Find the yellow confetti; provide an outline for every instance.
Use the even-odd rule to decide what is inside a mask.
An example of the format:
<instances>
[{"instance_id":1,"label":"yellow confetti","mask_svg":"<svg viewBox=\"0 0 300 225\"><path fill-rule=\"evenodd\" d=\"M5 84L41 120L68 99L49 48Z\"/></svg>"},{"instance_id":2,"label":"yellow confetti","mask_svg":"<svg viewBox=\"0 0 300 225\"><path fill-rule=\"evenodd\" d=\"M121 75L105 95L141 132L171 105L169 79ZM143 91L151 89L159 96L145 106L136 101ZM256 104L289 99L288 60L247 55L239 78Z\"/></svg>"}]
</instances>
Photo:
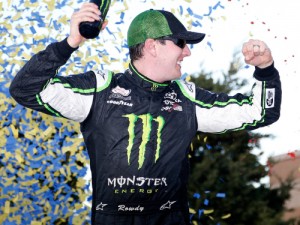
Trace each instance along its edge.
<instances>
[{"instance_id":1,"label":"yellow confetti","mask_svg":"<svg viewBox=\"0 0 300 225\"><path fill-rule=\"evenodd\" d=\"M18 153L16 153L16 156L15 156L19 164L22 164L24 161L23 157Z\"/></svg>"},{"instance_id":2,"label":"yellow confetti","mask_svg":"<svg viewBox=\"0 0 300 225\"><path fill-rule=\"evenodd\" d=\"M44 192L48 190L49 188L46 186L43 187L39 190L34 193L37 195L39 195Z\"/></svg>"},{"instance_id":3,"label":"yellow confetti","mask_svg":"<svg viewBox=\"0 0 300 225\"><path fill-rule=\"evenodd\" d=\"M32 2L28 0L24 2L24 6L27 7L38 7L39 2L38 1L34 3L32 3Z\"/></svg>"},{"instance_id":4,"label":"yellow confetti","mask_svg":"<svg viewBox=\"0 0 300 225\"><path fill-rule=\"evenodd\" d=\"M69 14L68 16L66 15L63 16L58 19L58 23L67 24L69 20Z\"/></svg>"},{"instance_id":5,"label":"yellow confetti","mask_svg":"<svg viewBox=\"0 0 300 225\"><path fill-rule=\"evenodd\" d=\"M22 13L18 13L16 14L12 17L13 22L14 21L18 20L22 17Z\"/></svg>"},{"instance_id":6,"label":"yellow confetti","mask_svg":"<svg viewBox=\"0 0 300 225\"><path fill-rule=\"evenodd\" d=\"M6 170L10 172L10 173L14 173L15 171L15 170L11 164L9 164L6 166Z\"/></svg>"},{"instance_id":7,"label":"yellow confetti","mask_svg":"<svg viewBox=\"0 0 300 225\"><path fill-rule=\"evenodd\" d=\"M205 215L213 213L215 211L212 209L210 210L204 210L204 213Z\"/></svg>"},{"instance_id":8,"label":"yellow confetti","mask_svg":"<svg viewBox=\"0 0 300 225\"><path fill-rule=\"evenodd\" d=\"M125 6L124 10L128 10L128 8L129 8L126 0L124 2L124 6Z\"/></svg>"},{"instance_id":9,"label":"yellow confetti","mask_svg":"<svg viewBox=\"0 0 300 225\"><path fill-rule=\"evenodd\" d=\"M60 168L59 170L62 175L66 176L66 174L64 170L64 168Z\"/></svg>"},{"instance_id":10,"label":"yellow confetti","mask_svg":"<svg viewBox=\"0 0 300 225\"><path fill-rule=\"evenodd\" d=\"M16 224L21 224L21 220L22 216L20 215L14 215L14 220L18 223Z\"/></svg>"},{"instance_id":11,"label":"yellow confetti","mask_svg":"<svg viewBox=\"0 0 300 225\"><path fill-rule=\"evenodd\" d=\"M22 58L27 59L25 60L29 60L31 57L32 56L25 52L22 53Z\"/></svg>"},{"instance_id":12,"label":"yellow confetti","mask_svg":"<svg viewBox=\"0 0 300 225\"><path fill-rule=\"evenodd\" d=\"M54 174L54 176L59 176L60 175L60 171L55 171Z\"/></svg>"},{"instance_id":13,"label":"yellow confetti","mask_svg":"<svg viewBox=\"0 0 300 225\"><path fill-rule=\"evenodd\" d=\"M4 132L0 130L0 147L4 147L6 144L7 140L5 136L3 136L3 134Z\"/></svg>"},{"instance_id":14,"label":"yellow confetti","mask_svg":"<svg viewBox=\"0 0 300 225\"><path fill-rule=\"evenodd\" d=\"M191 151L194 151L194 147L192 142L190 145Z\"/></svg>"},{"instance_id":15,"label":"yellow confetti","mask_svg":"<svg viewBox=\"0 0 300 225\"><path fill-rule=\"evenodd\" d=\"M60 189L54 194L54 198L58 198L56 197L59 196L62 191L62 189ZM48 209L51 209L51 206L49 205L50 208Z\"/></svg>"},{"instance_id":16,"label":"yellow confetti","mask_svg":"<svg viewBox=\"0 0 300 225\"><path fill-rule=\"evenodd\" d=\"M221 217L222 219L226 219L232 216L231 215L230 213Z\"/></svg>"},{"instance_id":17,"label":"yellow confetti","mask_svg":"<svg viewBox=\"0 0 300 225\"><path fill-rule=\"evenodd\" d=\"M222 16L220 17L224 20L222 21L226 21L227 19L227 17L226 16Z\"/></svg>"},{"instance_id":18,"label":"yellow confetti","mask_svg":"<svg viewBox=\"0 0 300 225\"><path fill-rule=\"evenodd\" d=\"M83 178L79 177L76 184L76 187L81 187L85 185L86 184L86 180Z\"/></svg>"},{"instance_id":19,"label":"yellow confetti","mask_svg":"<svg viewBox=\"0 0 300 225\"><path fill-rule=\"evenodd\" d=\"M8 215L9 214L4 214L3 212L2 216L0 213L0 224L1 224L7 219Z\"/></svg>"},{"instance_id":20,"label":"yellow confetti","mask_svg":"<svg viewBox=\"0 0 300 225\"><path fill-rule=\"evenodd\" d=\"M52 11L55 9L55 1L49 0L51 1L47 0L49 1L44 1L47 5L49 10Z\"/></svg>"},{"instance_id":21,"label":"yellow confetti","mask_svg":"<svg viewBox=\"0 0 300 225\"><path fill-rule=\"evenodd\" d=\"M22 184L22 186L29 187L27 186L32 186L33 184L37 184L40 182L37 180L29 180L25 181L19 181L20 184Z\"/></svg>"},{"instance_id":22,"label":"yellow confetti","mask_svg":"<svg viewBox=\"0 0 300 225\"><path fill-rule=\"evenodd\" d=\"M0 72L1 74L4 70L3 66L0 65ZM1 100L4 101L4 100L5 99Z\"/></svg>"},{"instance_id":23,"label":"yellow confetti","mask_svg":"<svg viewBox=\"0 0 300 225\"><path fill-rule=\"evenodd\" d=\"M76 149L72 148L70 147L72 146L68 146L66 147L62 147L62 151L63 153L70 152L71 154L72 155L76 153Z\"/></svg>"},{"instance_id":24,"label":"yellow confetti","mask_svg":"<svg viewBox=\"0 0 300 225\"><path fill-rule=\"evenodd\" d=\"M192 29L192 26L193 20L188 20L187 23L187 29L190 30Z\"/></svg>"},{"instance_id":25,"label":"yellow confetti","mask_svg":"<svg viewBox=\"0 0 300 225\"><path fill-rule=\"evenodd\" d=\"M48 201L44 204L44 207L45 211L51 210L52 208L52 207Z\"/></svg>"},{"instance_id":26,"label":"yellow confetti","mask_svg":"<svg viewBox=\"0 0 300 225\"><path fill-rule=\"evenodd\" d=\"M17 47L16 50L9 53L7 54L11 57L17 57L18 52L20 51L20 47Z\"/></svg>"},{"instance_id":27,"label":"yellow confetti","mask_svg":"<svg viewBox=\"0 0 300 225\"><path fill-rule=\"evenodd\" d=\"M196 214L197 213L194 209L190 208L189 209L189 213L192 214Z\"/></svg>"},{"instance_id":28,"label":"yellow confetti","mask_svg":"<svg viewBox=\"0 0 300 225\"><path fill-rule=\"evenodd\" d=\"M31 176L36 173L31 169L29 169L29 171L27 173L28 176Z\"/></svg>"},{"instance_id":29,"label":"yellow confetti","mask_svg":"<svg viewBox=\"0 0 300 225\"><path fill-rule=\"evenodd\" d=\"M129 66L129 62L124 62L123 64L124 68L127 68Z\"/></svg>"},{"instance_id":30,"label":"yellow confetti","mask_svg":"<svg viewBox=\"0 0 300 225\"><path fill-rule=\"evenodd\" d=\"M33 46L32 51L33 55L34 54L41 51L42 50L44 50L45 46L41 44L40 44L36 46ZM33 34L32 37L30 38L33 38Z\"/></svg>"},{"instance_id":31,"label":"yellow confetti","mask_svg":"<svg viewBox=\"0 0 300 225\"><path fill-rule=\"evenodd\" d=\"M12 124L11 123L10 127L12 131L14 138L18 139L16 138L18 138L18 133L19 133L17 128Z\"/></svg>"},{"instance_id":32,"label":"yellow confetti","mask_svg":"<svg viewBox=\"0 0 300 225\"><path fill-rule=\"evenodd\" d=\"M42 225L42 222L37 221L33 221L29 224L32 225Z\"/></svg>"},{"instance_id":33,"label":"yellow confetti","mask_svg":"<svg viewBox=\"0 0 300 225\"><path fill-rule=\"evenodd\" d=\"M12 178L6 178L5 181L4 186L6 187L11 186L13 182L15 179L15 177L10 177Z\"/></svg>"},{"instance_id":34,"label":"yellow confetti","mask_svg":"<svg viewBox=\"0 0 300 225\"><path fill-rule=\"evenodd\" d=\"M70 167L66 167L65 169L67 170L67 174L68 176L71 175L71 171Z\"/></svg>"},{"instance_id":35,"label":"yellow confetti","mask_svg":"<svg viewBox=\"0 0 300 225\"><path fill-rule=\"evenodd\" d=\"M53 126L49 126L43 133L43 140L46 140L50 138L55 131L55 128Z\"/></svg>"},{"instance_id":36,"label":"yellow confetti","mask_svg":"<svg viewBox=\"0 0 300 225\"><path fill-rule=\"evenodd\" d=\"M59 209L59 205L56 205L55 207L54 214L58 214Z\"/></svg>"},{"instance_id":37,"label":"yellow confetti","mask_svg":"<svg viewBox=\"0 0 300 225\"><path fill-rule=\"evenodd\" d=\"M50 220L53 219L49 216L47 216L43 218L41 222L42 222L43 225L46 224L50 224L46 222L52 221Z\"/></svg>"},{"instance_id":38,"label":"yellow confetti","mask_svg":"<svg viewBox=\"0 0 300 225\"><path fill-rule=\"evenodd\" d=\"M43 34L36 34L36 36L35 34L33 38L37 41L39 41L44 39L47 37Z\"/></svg>"},{"instance_id":39,"label":"yellow confetti","mask_svg":"<svg viewBox=\"0 0 300 225\"><path fill-rule=\"evenodd\" d=\"M77 215L73 217L73 223L76 224L82 224L84 220L79 216L81 215Z\"/></svg>"},{"instance_id":40,"label":"yellow confetti","mask_svg":"<svg viewBox=\"0 0 300 225\"><path fill-rule=\"evenodd\" d=\"M11 202L7 201L5 203L4 209L4 213L9 214L10 212L10 203Z\"/></svg>"},{"instance_id":41,"label":"yellow confetti","mask_svg":"<svg viewBox=\"0 0 300 225\"><path fill-rule=\"evenodd\" d=\"M34 136L33 135L29 133L26 133L25 132L24 137L30 140L32 140L36 137Z\"/></svg>"}]
</instances>

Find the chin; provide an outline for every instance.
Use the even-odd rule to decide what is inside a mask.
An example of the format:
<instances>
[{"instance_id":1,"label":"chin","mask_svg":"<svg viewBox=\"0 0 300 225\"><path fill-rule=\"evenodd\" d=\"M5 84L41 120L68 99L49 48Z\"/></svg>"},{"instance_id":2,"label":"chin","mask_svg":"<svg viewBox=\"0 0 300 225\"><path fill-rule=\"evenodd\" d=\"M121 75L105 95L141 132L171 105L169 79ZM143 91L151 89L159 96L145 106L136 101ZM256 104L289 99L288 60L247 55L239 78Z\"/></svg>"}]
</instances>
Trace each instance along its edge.
<instances>
[{"instance_id":1,"label":"chin","mask_svg":"<svg viewBox=\"0 0 300 225\"><path fill-rule=\"evenodd\" d=\"M180 74L176 76L175 75L173 80L177 80L181 78L183 76Z\"/></svg>"}]
</instances>

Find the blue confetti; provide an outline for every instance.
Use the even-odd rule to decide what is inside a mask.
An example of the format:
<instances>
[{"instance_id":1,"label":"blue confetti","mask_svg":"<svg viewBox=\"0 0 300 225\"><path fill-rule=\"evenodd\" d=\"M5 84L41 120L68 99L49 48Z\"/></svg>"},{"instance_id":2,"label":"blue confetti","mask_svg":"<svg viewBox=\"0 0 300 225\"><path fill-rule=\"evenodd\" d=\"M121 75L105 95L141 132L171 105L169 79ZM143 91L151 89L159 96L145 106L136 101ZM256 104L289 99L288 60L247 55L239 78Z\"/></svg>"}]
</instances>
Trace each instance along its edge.
<instances>
[{"instance_id":1,"label":"blue confetti","mask_svg":"<svg viewBox=\"0 0 300 225\"><path fill-rule=\"evenodd\" d=\"M213 50L211 42L208 41L207 44L210 48L213 52Z\"/></svg>"},{"instance_id":2,"label":"blue confetti","mask_svg":"<svg viewBox=\"0 0 300 225\"><path fill-rule=\"evenodd\" d=\"M208 204L209 206L209 200L207 199L205 199L203 204L207 206Z\"/></svg>"},{"instance_id":3,"label":"blue confetti","mask_svg":"<svg viewBox=\"0 0 300 225\"><path fill-rule=\"evenodd\" d=\"M226 7L222 6L220 1L212 8L215 10L219 7L223 9Z\"/></svg>"},{"instance_id":4,"label":"blue confetti","mask_svg":"<svg viewBox=\"0 0 300 225\"><path fill-rule=\"evenodd\" d=\"M34 27L32 26L31 25L30 30L33 34L36 34L36 31Z\"/></svg>"},{"instance_id":5,"label":"blue confetti","mask_svg":"<svg viewBox=\"0 0 300 225\"><path fill-rule=\"evenodd\" d=\"M202 24L197 20L192 22L192 26L196 27L200 26L198 27L202 27Z\"/></svg>"},{"instance_id":6,"label":"blue confetti","mask_svg":"<svg viewBox=\"0 0 300 225\"><path fill-rule=\"evenodd\" d=\"M198 212L198 218L200 218L204 211L203 209L199 209Z\"/></svg>"},{"instance_id":7,"label":"blue confetti","mask_svg":"<svg viewBox=\"0 0 300 225\"><path fill-rule=\"evenodd\" d=\"M208 144L206 144L206 148L209 150L213 149L212 148L212 146Z\"/></svg>"},{"instance_id":8,"label":"blue confetti","mask_svg":"<svg viewBox=\"0 0 300 225\"><path fill-rule=\"evenodd\" d=\"M179 8L180 10L179 14L180 13L181 16L183 13L183 8L180 4Z\"/></svg>"},{"instance_id":9,"label":"blue confetti","mask_svg":"<svg viewBox=\"0 0 300 225\"><path fill-rule=\"evenodd\" d=\"M204 16L210 16L212 12L212 8L213 7L209 6L209 12L208 13L203 15Z\"/></svg>"},{"instance_id":10,"label":"blue confetti","mask_svg":"<svg viewBox=\"0 0 300 225\"><path fill-rule=\"evenodd\" d=\"M115 24L119 25L120 24L124 23L124 19L125 13L123 12L121 12L120 17L120 21L116 22Z\"/></svg>"},{"instance_id":11,"label":"blue confetti","mask_svg":"<svg viewBox=\"0 0 300 225\"><path fill-rule=\"evenodd\" d=\"M226 196L226 194L224 193L218 193L217 192L216 197L221 198L225 198Z\"/></svg>"},{"instance_id":12,"label":"blue confetti","mask_svg":"<svg viewBox=\"0 0 300 225\"><path fill-rule=\"evenodd\" d=\"M204 18L200 15L194 14L194 17L201 20L202 19Z\"/></svg>"},{"instance_id":13,"label":"blue confetti","mask_svg":"<svg viewBox=\"0 0 300 225\"><path fill-rule=\"evenodd\" d=\"M193 197L199 199L200 199L201 195L198 193L194 193Z\"/></svg>"},{"instance_id":14,"label":"blue confetti","mask_svg":"<svg viewBox=\"0 0 300 225\"><path fill-rule=\"evenodd\" d=\"M187 10L187 11L189 14L190 15L191 15L192 17L193 13L192 9L188 7Z\"/></svg>"}]
</instances>

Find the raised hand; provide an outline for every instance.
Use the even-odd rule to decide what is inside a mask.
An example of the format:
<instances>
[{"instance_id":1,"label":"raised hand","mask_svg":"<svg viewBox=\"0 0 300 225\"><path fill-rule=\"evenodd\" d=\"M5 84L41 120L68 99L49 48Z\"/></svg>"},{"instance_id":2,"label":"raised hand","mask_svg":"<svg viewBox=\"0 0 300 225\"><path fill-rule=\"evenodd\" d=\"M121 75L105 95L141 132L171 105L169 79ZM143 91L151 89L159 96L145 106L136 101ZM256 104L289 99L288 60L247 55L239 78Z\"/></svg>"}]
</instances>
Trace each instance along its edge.
<instances>
[{"instance_id":1,"label":"raised hand","mask_svg":"<svg viewBox=\"0 0 300 225\"><path fill-rule=\"evenodd\" d=\"M242 53L243 53L245 62L250 65L256 66L260 68L265 68L269 66L273 63L273 58L270 50L268 47L263 41L250 39L249 41L243 44Z\"/></svg>"},{"instance_id":2,"label":"raised hand","mask_svg":"<svg viewBox=\"0 0 300 225\"><path fill-rule=\"evenodd\" d=\"M82 37L79 31L79 24L86 21L89 22L93 22L97 20L100 20L100 17L101 13L97 5L93 3L88 2L83 4L79 11L74 12L71 18L70 30L70 34L67 40L70 46L74 48L78 47L78 46L86 40L84 37ZM102 30L106 27L107 23L107 21L105 21L102 26Z\"/></svg>"}]
</instances>

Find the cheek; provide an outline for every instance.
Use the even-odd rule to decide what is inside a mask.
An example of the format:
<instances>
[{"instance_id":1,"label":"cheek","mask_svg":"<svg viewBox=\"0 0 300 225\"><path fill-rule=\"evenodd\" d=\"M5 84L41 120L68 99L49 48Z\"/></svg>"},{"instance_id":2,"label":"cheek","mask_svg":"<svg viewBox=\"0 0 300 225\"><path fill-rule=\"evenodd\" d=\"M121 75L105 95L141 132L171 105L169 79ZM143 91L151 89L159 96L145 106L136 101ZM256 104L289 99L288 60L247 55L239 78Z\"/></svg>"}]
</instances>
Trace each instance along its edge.
<instances>
[{"instance_id":1,"label":"cheek","mask_svg":"<svg viewBox=\"0 0 300 225\"><path fill-rule=\"evenodd\" d=\"M159 65L163 67L169 67L170 65L171 63L172 65L172 60L171 55L167 54L162 55L164 56L160 56L159 61Z\"/></svg>"},{"instance_id":2,"label":"cheek","mask_svg":"<svg viewBox=\"0 0 300 225\"><path fill-rule=\"evenodd\" d=\"M159 57L159 63L160 65L165 67L171 69L175 67L176 67L177 63L181 53L180 51L171 51L174 49L169 49L166 51L161 53Z\"/></svg>"}]
</instances>

